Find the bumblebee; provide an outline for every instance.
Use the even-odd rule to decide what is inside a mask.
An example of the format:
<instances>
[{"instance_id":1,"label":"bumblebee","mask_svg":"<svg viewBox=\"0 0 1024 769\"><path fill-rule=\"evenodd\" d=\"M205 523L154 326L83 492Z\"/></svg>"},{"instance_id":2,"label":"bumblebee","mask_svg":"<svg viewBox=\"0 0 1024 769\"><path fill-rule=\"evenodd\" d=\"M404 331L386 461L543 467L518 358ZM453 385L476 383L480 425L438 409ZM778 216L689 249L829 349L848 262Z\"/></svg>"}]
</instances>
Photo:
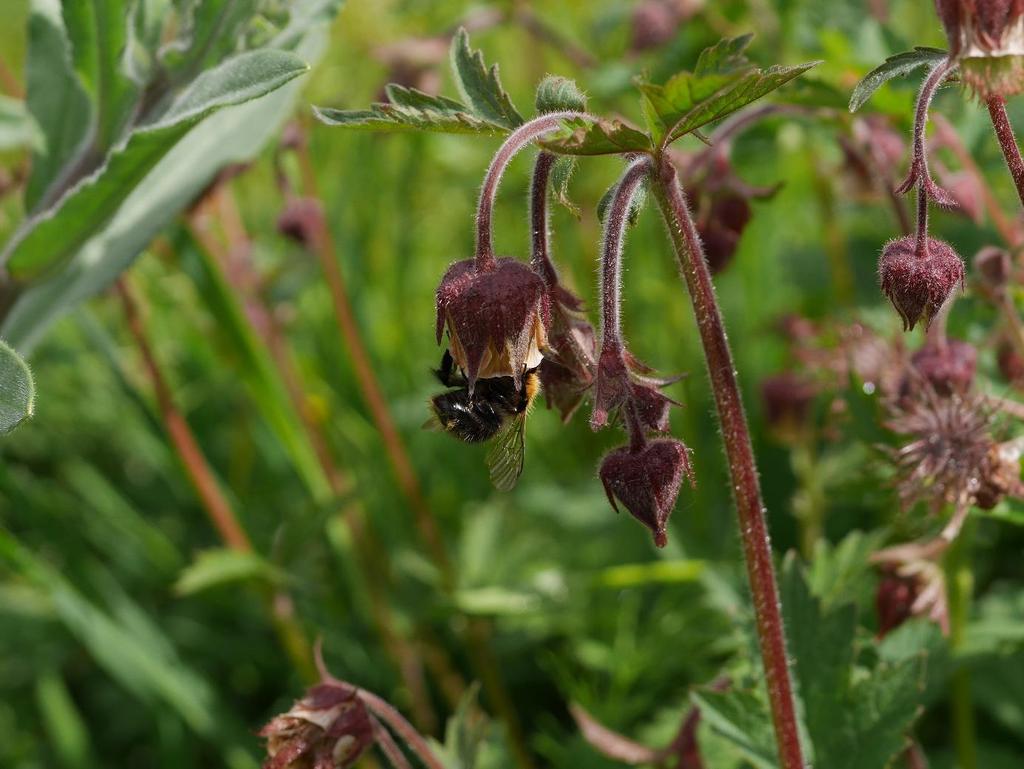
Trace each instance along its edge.
<instances>
[{"instance_id":1,"label":"bumblebee","mask_svg":"<svg viewBox=\"0 0 1024 769\"><path fill-rule=\"evenodd\" d=\"M510 375L477 380L471 397L466 378L456 367L450 353L446 349L440 367L434 373L441 384L450 389L431 398L430 405L433 416L426 426L438 428L467 443L495 441L486 458L491 480L497 490L508 491L514 487L523 470L525 449L525 420L533 401L541 388L536 368L525 371L518 386Z\"/></svg>"}]
</instances>

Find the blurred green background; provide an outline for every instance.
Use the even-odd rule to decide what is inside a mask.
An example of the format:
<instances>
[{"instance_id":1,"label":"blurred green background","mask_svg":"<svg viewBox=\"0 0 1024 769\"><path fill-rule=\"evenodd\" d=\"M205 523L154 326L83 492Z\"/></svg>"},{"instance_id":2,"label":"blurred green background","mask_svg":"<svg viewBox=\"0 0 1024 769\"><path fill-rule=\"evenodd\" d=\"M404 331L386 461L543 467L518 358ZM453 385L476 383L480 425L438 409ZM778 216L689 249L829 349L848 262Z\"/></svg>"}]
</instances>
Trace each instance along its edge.
<instances>
[{"instance_id":1,"label":"blurred green background","mask_svg":"<svg viewBox=\"0 0 1024 769\"><path fill-rule=\"evenodd\" d=\"M269 414L290 409L239 331L237 283L222 291L192 230L176 224L130 270L147 334L184 416L262 559L228 558L165 434L148 379L116 296L99 296L57 324L31 357L38 388L37 415L0 446L0 767L256 767L262 751L254 730L298 696L308 681L284 651L266 607L271 592L286 591L306 639L321 637L330 670L414 712L415 699L372 619L381 610L426 673L427 722L437 736L452 707L444 689L479 677L467 637L488 643L539 766L611 766L580 739L566 706L576 700L616 730L658 743L674 733L692 685L710 682L727 662L748 654L752 641L731 497L694 322L658 217L649 205L627 237L624 280L624 332L637 355L663 372L690 374L670 392L685 405L672 413L673 433L692 447L697 486L681 493L666 549L656 552L645 529L611 510L594 472L602 453L624 441L615 429L592 434L585 409L567 425L541 406L528 419L526 471L513 494L497 494L489 486L482 450L421 429L440 351L434 343L433 291L446 265L471 254L473 210L480 180L498 139L347 133L314 123L310 104L358 109L376 99L391 74L380 47L444 33L483 9L528 10L594 58L586 68L512 19L472 34L522 111L530 110L535 83L547 72L576 78L594 109L641 121L631 78L645 72L655 80L691 65L700 49L725 35L756 31L751 57L763 64L825 59L814 75L844 94L887 54L943 42L930 2L711 1L654 50L633 51L633 2L492 3L348 0L332 28L329 48L307 76L297 110L361 339L454 567L455 584L448 590L420 535L337 326L331 296L315 256L275 228L284 205L273 148L223 186L252 241L251 262L262 296L283 330L309 408L346 483L343 494L325 493L296 463ZM854 196L837 140L844 118L820 120L777 118L760 124L736 141L732 160L744 181L782 187L771 200L758 201L733 263L716 281L752 425L776 551L799 546L792 499L803 490L790 449L772 438L761 415L760 382L792 364L777 324L787 313L842 321L872 311L888 334L897 318L882 307L874 273L878 248L898 231L885 199ZM566 280L593 308L600 227L594 207L622 167L614 157L584 160L570 186L582 217L557 207L553 214L554 254ZM870 471L870 450L861 445L835 455L824 507L828 540L890 524L896 515L895 498ZM937 99L1008 206L1014 198L982 108L956 96ZM981 728L997 756L1020 756L1024 743L1024 681L1010 679L982 708ZM495 221L498 252L526 256L526 192L530 160L524 152L504 180ZM980 535L992 556L979 566L978 585L1021 578L1021 533L985 523ZM24 58L27 1L5 0L0 51L17 78ZM344 516L362 518L388 560L367 585ZM939 214L935 227L967 256L993 236L956 214ZM916 80L887 85L872 103L907 131ZM929 709L920 734L936 766L950 766L943 705ZM986 315L957 310L955 331L981 342ZM487 765L513 765L505 730L492 732ZM0 203L0 237L9 234L21 213L10 195ZM870 616L871 576L863 568L855 591ZM297 186L302 171L291 153L279 168ZM430 67L452 94L445 58ZM887 22L871 14L888 5Z\"/></svg>"}]
</instances>

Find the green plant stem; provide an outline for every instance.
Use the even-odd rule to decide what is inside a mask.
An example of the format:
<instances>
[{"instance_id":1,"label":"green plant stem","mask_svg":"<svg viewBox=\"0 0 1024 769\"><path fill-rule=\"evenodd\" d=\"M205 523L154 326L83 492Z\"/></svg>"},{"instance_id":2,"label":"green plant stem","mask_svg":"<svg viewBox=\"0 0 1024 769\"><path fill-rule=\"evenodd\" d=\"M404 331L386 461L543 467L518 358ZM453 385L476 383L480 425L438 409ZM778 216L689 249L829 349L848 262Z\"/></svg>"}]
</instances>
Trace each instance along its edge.
<instances>
[{"instance_id":1,"label":"green plant stem","mask_svg":"<svg viewBox=\"0 0 1024 769\"><path fill-rule=\"evenodd\" d=\"M813 558L816 544L823 536L824 516L827 503L825 492L821 482L813 435L810 430L803 430L792 449L791 460L794 473L800 485L794 505L800 527L800 551L804 559L808 562Z\"/></svg>"},{"instance_id":2,"label":"green plant stem","mask_svg":"<svg viewBox=\"0 0 1024 769\"><path fill-rule=\"evenodd\" d=\"M157 399L159 415L176 453L208 516L227 546L242 552L251 552L253 548L251 541L222 490L187 422L175 404L172 391L149 343L135 296L128 284L125 276L116 282L116 290L121 300L129 330L136 344ZM268 590L265 594L273 624L285 650L304 679L310 681L315 680L316 674L311 647L295 615L291 597L281 590Z\"/></svg>"},{"instance_id":3,"label":"green plant stem","mask_svg":"<svg viewBox=\"0 0 1024 769\"><path fill-rule=\"evenodd\" d=\"M973 549L974 523L969 517L946 555L945 569L950 627L950 645L954 656L962 646L968 621L973 590L973 575L971 556ZM961 661L951 678L951 700L953 741L958 763L958 769L978 769L975 720L972 699L970 673Z\"/></svg>"},{"instance_id":4,"label":"green plant stem","mask_svg":"<svg viewBox=\"0 0 1024 769\"><path fill-rule=\"evenodd\" d=\"M726 452L735 499L749 583L753 599L757 631L765 673L768 696L782 769L806 769L801 746L772 554L755 461L731 352L701 244L674 167L666 154L657 157L652 182L653 192L660 206L692 304L707 363Z\"/></svg>"}]
</instances>

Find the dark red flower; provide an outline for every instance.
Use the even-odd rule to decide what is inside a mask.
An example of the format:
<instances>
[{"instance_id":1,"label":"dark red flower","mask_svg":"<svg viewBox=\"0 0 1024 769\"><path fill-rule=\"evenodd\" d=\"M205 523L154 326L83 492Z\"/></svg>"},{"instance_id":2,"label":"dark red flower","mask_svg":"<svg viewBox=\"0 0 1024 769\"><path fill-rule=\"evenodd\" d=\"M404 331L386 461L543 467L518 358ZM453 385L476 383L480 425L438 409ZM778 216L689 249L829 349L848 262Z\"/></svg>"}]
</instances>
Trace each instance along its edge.
<instances>
[{"instance_id":1,"label":"dark red flower","mask_svg":"<svg viewBox=\"0 0 1024 769\"><path fill-rule=\"evenodd\" d=\"M668 437L647 442L641 448L621 447L607 454L600 465L599 475L611 505L618 512L616 499L624 505L631 514L653 532L656 545L663 548L667 542L666 524L673 509L684 476L694 483L688 450L682 442Z\"/></svg>"},{"instance_id":2,"label":"dark red flower","mask_svg":"<svg viewBox=\"0 0 1024 769\"><path fill-rule=\"evenodd\" d=\"M1011 96L1024 90L1024 0L936 0L936 9L948 36L951 57L959 60L963 80L983 99L994 95Z\"/></svg>"},{"instance_id":3,"label":"dark red flower","mask_svg":"<svg viewBox=\"0 0 1024 769\"><path fill-rule=\"evenodd\" d=\"M267 739L267 758L262 769L346 769L354 765L360 757L374 742L374 730L370 715L355 688L331 678L307 690L305 698L297 701L289 711L274 718L258 733Z\"/></svg>"},{"instance_id":4,"label":"dark red flower","mask_svg":"<svg viewBox=\"0 0 1024 769\"><path fill-rule=\"evenodd\" d=\"M930 325L932 319L957 287L962 287L964 280L964 263L949 244L935 238L928 238L923 249L918 249L916 239L911 236L905 236L889 242L883 249L879 262L879 274L882 291L888 297L903 320L904 330L912 330L920 319L924 319L926 327Z\"/></svg>"},{"instance_id":5,"label":"dark red flower","mask_svg":"<svg viewBox=\"0 0 1024 769\"><path fill-rule=\"evenodd\" d=\"M471 391L478 378L509 376L518 382L526 370L541 365L541 351L547 347L546 329L550 319L550 297L543 280L526 264L512 258L500 258L491 269L478 270L473 259L456 262L446 272L436 293L436 335L439 344L447 326L451 354L456 364L465 372Z\"/></svg>"}]
</instances>

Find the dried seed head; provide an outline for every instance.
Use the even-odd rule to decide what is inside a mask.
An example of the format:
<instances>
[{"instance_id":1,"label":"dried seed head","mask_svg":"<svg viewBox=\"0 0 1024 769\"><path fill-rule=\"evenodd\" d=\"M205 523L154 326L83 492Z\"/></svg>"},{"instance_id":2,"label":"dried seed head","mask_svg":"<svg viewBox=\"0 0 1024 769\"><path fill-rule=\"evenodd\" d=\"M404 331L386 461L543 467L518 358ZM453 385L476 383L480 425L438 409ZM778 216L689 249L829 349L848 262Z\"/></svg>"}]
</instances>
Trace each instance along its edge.
<instances>
[{"instance_id":1,"label":"dried seed head","mask_svg":"<svg viewBox=\"0 0 1024 769\"><path fill-rule=\"evenodd\" d=\"M891 241L884 247L879 260L879 274L882 291L888 297L903 320L904 330L912 330L920 319L924 319L926 328L957 287L963 287L964 277L964 266L961 259L949 244L934 238L928 238L919 250L915 237L905 236Z\"/></svg>"},{"instance_id":2,"label":"dried seed head","mask_svg":"<svg viewBox=\"0 0 1024 769\"><path fill-rule=\"evenodd\" d=\"M327 680L310 688L303 699L297 701L289 711L274 718L258 733L267 739L267 758L262 769L346 769L354 765L362 754L374 743L374 731L369 713L354 688L332 679Z\"/></svg>"},{"instance_id":3,"label":"dried seed head","mask_svg":"<svg viewBox=\"0 0 1024 769\"><path fill-rule=\"evenodd\" d=\"M492 269L478 270L473 259L456 262L446 272L436 293L436 335L439 344L446 327L449 333L451 354L455 362L466 374L471 391L478 378L510 376L518 382L526 370L541 365L541 351L547 347L546 329L550 318L550 298L543 281L528 265L512 258L497 259Z\"/></svg>"},{"instance_id":4,"label":"dried seed head","mask_svg":"<svg viewBox=\"0 0 1024 769\"><path fill-rule=\"evenodd\" d=\"M951 56L959 61L963 80L983 99L998 95L1007 97L1024 91L1024 0L936 0L936 8L948 36Z\"/></svg>"},{"instance_id":5,"label":"dried seed head","mask_svg":"<svg viewBox=\"0 0 1024 769\"><path fill-rule=\"evenodd\" d=\"M601 462L599 475L612 507L618 512L616 500L622 503L633 516L653 532L656 545L663 548L667 542L666 524L674 507L684 476L694 482L687 449L683 443L674 439L664 438L648 442L637 450L623 446L610 452Z\"/></svg>"},{"instance_id":6,"label":"dried seed head","mask_svg":"<svg viewBox=\"0 0 1024 769\"><path fill-rule=\"evenodd\" d=\"M977 353L973 345L957 340L949 340L944 344L926 344L911 357L911 364L916 373L941 396L949 396L953 394L966 394L971 388L976 371ZM908 381L907 388L913 390L914 384Z\"/></svg>"}]
</instances>

